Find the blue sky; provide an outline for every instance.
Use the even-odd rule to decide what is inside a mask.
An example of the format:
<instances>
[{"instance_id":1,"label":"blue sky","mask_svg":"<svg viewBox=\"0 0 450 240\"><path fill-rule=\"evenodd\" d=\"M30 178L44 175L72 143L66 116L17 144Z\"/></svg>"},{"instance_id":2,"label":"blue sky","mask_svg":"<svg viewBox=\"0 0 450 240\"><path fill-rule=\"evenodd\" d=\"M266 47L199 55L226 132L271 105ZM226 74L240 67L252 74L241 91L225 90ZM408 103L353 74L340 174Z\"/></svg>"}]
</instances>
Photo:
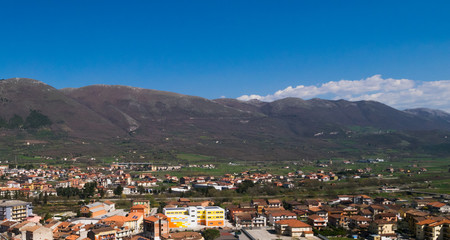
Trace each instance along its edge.
<instances>
[{"instance_id":1,"label":"blue sky","mask_svg":"<svg viewBox=\"0 0 450 240\"><path fill-rule=\"evenodd\" d=\"M84 86L94 84L116 84L170 91L213 99L223 96L245 100L250 96L269 101L288 96L309 98L318 97L333 99L342 98L351 100L368 99L381 101L399 108L405 108L418 106L438 108L449 111L450 105L445 90L438 94L429 86L450 91L450 73L450 3L445 1L224 1L26 1L0 1L0 78L25 77L37 79L58 88ZM410 88L420 91L433 91L404 96L413 100L386 99L386 84L402 80L414 81ZM379 88L342 93L342 90L327 90L330 82L349 83L353 88L368 80L378 81ZM323 89L315 94L307 94L289 90L290 85L294 91L299 86ZM348 84L336 84L348 88ZM400 94L408 89L401 88ZM391 95L399 94L395 91Z\"/></svg>"}]
</instances>

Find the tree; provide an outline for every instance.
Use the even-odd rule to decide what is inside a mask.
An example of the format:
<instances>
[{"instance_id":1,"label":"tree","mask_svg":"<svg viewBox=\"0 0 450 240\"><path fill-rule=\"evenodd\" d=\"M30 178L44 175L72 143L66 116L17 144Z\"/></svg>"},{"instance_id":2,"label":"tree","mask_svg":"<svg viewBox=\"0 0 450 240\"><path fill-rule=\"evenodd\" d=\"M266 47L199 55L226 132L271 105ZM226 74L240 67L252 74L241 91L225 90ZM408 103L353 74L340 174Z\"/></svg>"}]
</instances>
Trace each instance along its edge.
<instances>
[{"instance_id":1,"label":"tree","mask_svg":"<svg viewBox=\"0 0 450 240\"><path fill-rule=\"evenodd\" d=\"M121 196L123 192L123 187L120 185L118 185L114 190L114 192L113 190L114 195L119 196Z\"/></svg>"},{"instance_id":2,"label":"tree","mask_svg":"<svg viewBox=\"0 0 450 240\"><path fill-rule=\"evenodd\" d=\"M5 194L5 199L11 199L11 196L10 191L6 191Z\"/></svg>"},{"instance_id":3,"label":"tree","mask_svg":"<svg viewBox=\"0 0 450 240\"><path fill-rule=\"evenodd\" d=\"M51 120L45 115L44 115L37 110L30 110L30 112L25 121L25 125L24 123L25 128L39 128L43 126L47 126L52 124Z\"/></svg>"},{"instance_id":4,"label":"tree","mask_svg":"<svg viewBox=\"0 0 450 240\"><path fill-rule=\"evenodd\" d=\"M244 180L239 186L237 190L236 191L236 192L241 193L246 193L248 189L255 186L256 185L252 182L254 181L248 180Z\"/></svg>"},{"instance_id":5,"label":"tree","mask_svg":"<svg viewBox=\"0 0 450 240\"><path fill-rule=\"evenodd\" d=\"M48 196L47 192L45 192L43 198L43 204L46 205L47 205L48 200Z\"/></svg>"},{"instance_id":6,"label":"tree","mask_svg":"<svg viewBox=\"0 0 450 240\"><path fill-rule=\"evenodd\" d=\"M146 192L145 188L141 185L139 186L138 186L137 190L140 194L144 194Z\"/></svg>"},{"instance_id":7,"label":"tree","mask_svg":"<svg viewBox=\"0 0 450 240\"><path fill-rule=\"evenodd\" d=\"M4 119L0 117L0 128L7 127L8 125L7 121Z\"/></svg>"},{"instance_id":8,"label":"tree","mask_svg":"<svg viewBox=\"0 0 450 240\"><path fill-rule=\"evenodd\" d=\"M220 237L220 231L216 229L207 229L202 232L202 236L206 239L204 240L213 240L219 237Z\"/></svg>"},{"instance_id":9,"label":"tree","mask_svg":"<svg viewBox=\"0 0 450 240\"><path fill-rule=\"evenodd\" d=\"M99 190L100 198L104 198L105 194L106 194L103 188L102 188Z\"/></svg>"},{"instance_id":10,"label":"tree","mask_svg":"<svg viewBox=\"0 0 450 240\"><path fill-rule=\"evenodd\" d=\"M53 215L51 213L47 212L44 217L43 219L44 221L49 219L53 217Z\"/></svg>"},{"instance_id":11,"label":"tree","mask_svg":"<svg viewBox=\"0 0 450 240\"><path fill-rule=\"evenodd\" d=\"M43 196L43 192L40 192L38 196L39 205L40 204L42 203Z\"/></svg>"},{"instance_id":12,"label":"tree","mask_svg":"<svg viewBox=\"0 0 450 240\"><path fill-rule=\"evenodd\" d=\"M11 118L10 118L8 123L8 127L12 129L15 129L23 127L24 122L22 117L16 114Z\"/></svg>"},{"instance_id":13,"label":"tree","mask_svg":"<svg viewBox=\"0 0 450 240\"><path fill-rule=\"evenodd\" d=\"M83 196L80 195L80 198L86 198L93 197L95 193L97 185L97 183L95 182L89 182L84 185L84 187L82 193Z\"/></svg>"}]
</instances>

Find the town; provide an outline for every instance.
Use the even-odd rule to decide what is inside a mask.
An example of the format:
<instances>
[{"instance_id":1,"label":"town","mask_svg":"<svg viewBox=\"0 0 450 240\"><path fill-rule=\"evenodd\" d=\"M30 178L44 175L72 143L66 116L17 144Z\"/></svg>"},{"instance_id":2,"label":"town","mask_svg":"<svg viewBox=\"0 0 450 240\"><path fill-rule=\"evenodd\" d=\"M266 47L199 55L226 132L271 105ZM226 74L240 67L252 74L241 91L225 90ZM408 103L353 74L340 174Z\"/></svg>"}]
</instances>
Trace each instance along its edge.
<instances>
[{"instance_id":1,"label":"town","mask_svg":"<svg viewBox=\"0 0 450 240\"><path fill-rule=\"evenodd\" d=\"M370 193L335 194L336 192L323 190L325 194L295 194L311 186L338 188L341 180L354 181L371 172L371 168L357 169L346 174L329 172L326 164L319 164L314 172L305 172L298 170L281 175L249 170L217 176L189 176L177 177L177 172L184 168L216 169L214 164L159 166L141 163L135 164L114 163L109 166L61 167L42 164L37 168L10 168L10 164L0 166L1 180L0 195L3 199L0 204L0 234L5 239L69 239L73 240L90 239L94 240L111 239L297 239L450 239L450 210L448 194L417 193L413 191L405 191L387 181ZM427 172L423 167L411 166L411 169L384 168L386 177L395 172L408 176ZM381 179L383 174L371 174L372 178Z\"/></svg>"}]
</instances>

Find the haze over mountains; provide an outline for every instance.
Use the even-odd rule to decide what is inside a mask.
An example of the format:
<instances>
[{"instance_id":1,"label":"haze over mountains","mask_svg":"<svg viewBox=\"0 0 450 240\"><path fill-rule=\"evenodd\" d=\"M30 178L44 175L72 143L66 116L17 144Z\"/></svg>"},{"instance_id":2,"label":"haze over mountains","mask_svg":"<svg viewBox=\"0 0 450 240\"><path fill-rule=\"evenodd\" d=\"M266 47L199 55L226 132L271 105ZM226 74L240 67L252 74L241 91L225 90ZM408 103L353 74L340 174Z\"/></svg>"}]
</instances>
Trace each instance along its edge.
<instances>
[{"instance_id":1,"label":"haze over mountains","mask_svg":"<svg viewBox=\"0 0 450 240\"><path fill-rule=\"evenodd\" d=\"M38 110L52 121L51 131L67 133L69 137L102 141L121 138L132 139L136 141L165 148L174 148L179 151L196 152L204 154L218 155L222 154L230 157L243 158L247 155L252 155L256 158L261 157L279 157L294 158L300 154L306 155L323 148L339 149L339 143L332 141L324 141L323 137L334 138L348 138L350 132L360 129L370 129L375 132L404 131L414 132L421 131L450 132L450 114L439 110L423 109L412 109L401 111L378 102L368 101L353 102L342 100L335 101L319 99L306 100L295 98L287 98L271 102L262 102L254 100L245 102L234 99L223 99L209 100L204 98L173 93L125 86L95 85L72 89L63 89L59 90L39 81L22 78L14 78L0 81L0 117L7 120L16 114L25 118L30 110ZM409 144L417 142L415 137L401 135L397 141L405 141L405 138L415 138ZM447 143L438 139L437 144Z\"/></svg>"}]
</instances>

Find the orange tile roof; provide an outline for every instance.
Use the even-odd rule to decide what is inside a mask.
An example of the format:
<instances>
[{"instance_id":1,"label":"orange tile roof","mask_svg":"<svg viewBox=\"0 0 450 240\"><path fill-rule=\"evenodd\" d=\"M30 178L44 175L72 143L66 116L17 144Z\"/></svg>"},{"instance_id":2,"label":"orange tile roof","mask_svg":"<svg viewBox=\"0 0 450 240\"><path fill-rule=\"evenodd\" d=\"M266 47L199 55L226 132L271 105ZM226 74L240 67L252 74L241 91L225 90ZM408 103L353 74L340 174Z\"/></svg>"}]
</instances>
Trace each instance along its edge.
<instances>
[{"instance_id":1,"label":"orange tile roof","mask_svg":"<svg viewBox=\"0 0 450 240\"><path fill-rule=\"evenodd\" d=\"M71 224L68 222L61 222L58 226L58 228L65 228L69 226Z\"/></svg>"},{"instance_id":2,"label":"orange tile roof","mask_svg":"<svg viewBox=\"0 0 450 240\"><path fill-rule=\"evenodd\" d=\"M75 235L71 235L67 237L66 240L75 240L79 238L81 236Z\"/></svg>"},{"instance_id":3,"label":"orange tile roof","mask_svg":"<svg viewBox=\"0 0 450 240\"><path fill-rule=\"evenodd\" d=\"M146 221L156 222L159 221L159 218L152 216L150 216L144 219Z\"/></svg>"},{"instance_id":4,"label":"orange tile roof","mask_svg":"<svg viewBox=\"0 0 450 240\"><path fill-rule=\"evenodd\" d=\"M319 207L312 206L314 207L309 207L308 210L315 212L323 210Z\"/></svg>"},{"instance_id":5,"label":"orange tile roof","mask_svg":"<svg viewBox=\"0 0 450 240\"><path fill-rule=\"evenodd\" d=\"M128 217L120 216L113 216L106 218L100 221L103 222L112 222L116 223L120 225L122 225L129 220Z\"/></svg>"},{"instance_id":6,"label":"orange tile roof","mask_svg":"<svg viewBox=\"0 0 450 240\"><path fill-rule=\"evenodd\" d=\"M278 211L270 212L269 214L273 216L296 216L296 214L290 211L286 210L284 211Z\"/></svg>"},{"instance_id":7,"label":"orange tile roof","mask_svg":"<svg viewBox=\"0 0 450 240\"><path fill-rule=\"evenodd\" d=\"M416 225L422 225L431 224L437 222L436 220L431 219L427 219L416 223Z\"/></svg>"},{"instance_id":8,"label":"orange tile roof","mask_svg":"<svg viewBox=\"0 0 450 240\"><path fill-rule=\"evenodd\" d=\"M40 228L40 226L38 225L34 225L36 226L32 226L26 227L24 230L23 228L24 231L33 232Z\"/></svg>"},{"instance_id":9,"label":"orange tile roof","mask_svg":"<svg viewBox=\"0 0 450 240\"><path fill-rule=\"evenodd\" d=\"M428 225L431 227L438 226L444 224L450 224L450 220L446 219L447 220L444 220L430 224Z\"/></svg>"},{"instance_id":10,"label":"orange tile roof","mask_svg":"<svg viewBox=\"0 0 450 240\"><path fill-rule=\"evenodd\" d=\"M131 209L147 209L147 206L139 204L132 206Z\"/></svg>"},{"instance_id":11,"label":"orange tile roof","mask_svg":"<svg viewBox=\"0 0 450 240\"><path fill-rule=\"evenodd\" d=\"M127 217L130 219L128 220L137 220L142 217L143 217L143 213L137 212L133 212L129 213Z\"/></svg>"},{"instance_id":12,"label":"orange tile roof","mask_svg":"<svg viewBox=\"0 0 450 240\"><path fill-rule=\"evenodd\" d=\"M362 197L368 199L372 198L371 197L366 195L359 195Z\"/></svg>"},{"instance_id":13,"label":"orange tile roof","mask_svg":"<svg viewBox=\"0 0 450 240\"><path fill-rule=\"evenodd\" d=\"M115 203L109 200L107 200L102 203L104 203L110 205L114 204Z\"/></svg>"},{"instance_id":14,"label":"orange tile roof","mask_svg":"<svg viewBox=\"0 0 450 240\"><path fill-rule=\"evenodd\" d=\"M284 219L286 220L281 220L276 222L276 224L285 225L287 225L292 228L304 228L311 227L310 225L303 222L299 220L295 219Z\"/></svg>"},{"instance_id":15,"label":"orange tile roof","mask_svg":"<svg viewBox=\"0 0 450 240\"><path fill-rule=\"evenodd\" d=\"M432 202L427 205L435 207L439 208L442 207L446 205L445 203L437 202Z\"/></svg>"},{"instance_id":16,"label":"orange tile roof","mask_svg":"<svg viewBox=\"0 0 450 240\"><path fill-rule=\"evenodd\" d=\"M157 213L159 214L154 215L162 219L167 220L167 216L161 213Z\"/></svg>"}]
</instances>

